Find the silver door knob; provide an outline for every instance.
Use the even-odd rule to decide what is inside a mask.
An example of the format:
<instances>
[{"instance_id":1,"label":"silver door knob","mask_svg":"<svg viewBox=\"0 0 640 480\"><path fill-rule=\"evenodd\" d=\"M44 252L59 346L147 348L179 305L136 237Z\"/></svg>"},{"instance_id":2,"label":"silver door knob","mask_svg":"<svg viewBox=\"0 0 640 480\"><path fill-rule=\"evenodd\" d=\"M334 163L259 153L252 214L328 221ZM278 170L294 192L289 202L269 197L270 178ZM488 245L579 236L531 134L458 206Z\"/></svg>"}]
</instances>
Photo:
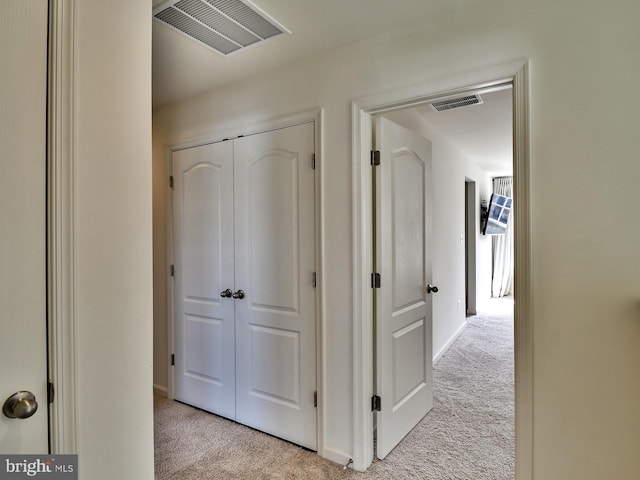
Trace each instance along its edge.
<instances>
[{"instance_id":1,"label":"silver door knob","mask_svg":"<svg viewBox=\"0 0 640 480\"><path fill-rule=\"evenodd\" d=\"M226 289L220 293L220 296L224 298L228 298L232 297L232 292L230 289Z\"/></svg>"},{"instance_id":2,"label":"silver door knob","mask_svg":"<svg viewBox=\"0 0 640 480\"><path fill-rule=\"evenodd\" d=\"M437 286L430 284L427 287L427 293L437 293L438 291L439 290Z\"/></svg>"},{"instance_id":3,"label":"silver door knob","mask_svg":"<svg viewBox=\"0 0 640 480\"><path fill-rule=\"evenodd\" d=\"M243 290L239 290L234 293L233 293L232 297L235 299L242 299L245 297L245 293Z\"/></svg>"},{"instance_id":4,"label":"silver door knob","mask_svg":"<svg viewBox=\"0 0 640 480\"><path fill-rule=\"evenodd\" d=\"M34 395L34 394L28 391L18 391L6 400L3 406L3 411L4 415L10 418L27 419L37 412L38 404Z\"/></svg>"}]
</instances>

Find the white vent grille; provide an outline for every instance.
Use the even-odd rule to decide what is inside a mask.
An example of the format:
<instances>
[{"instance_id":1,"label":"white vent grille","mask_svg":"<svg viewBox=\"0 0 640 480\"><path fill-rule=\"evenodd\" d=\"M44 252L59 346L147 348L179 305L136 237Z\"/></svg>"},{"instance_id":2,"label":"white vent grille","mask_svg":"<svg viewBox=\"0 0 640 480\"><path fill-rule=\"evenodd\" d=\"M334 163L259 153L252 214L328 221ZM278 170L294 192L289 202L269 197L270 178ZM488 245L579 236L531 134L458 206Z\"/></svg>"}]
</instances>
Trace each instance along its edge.
<instances>
[{"instance_id":1,"label":"white vent grille","mask_svg":"<svg viewBox=\"0 0 640 480\"><path fill-rule=\"evenodd\" d=\"M290 32L247 1L235 0L171 0L154 9L153 15L156 20L168 25L179 32L222 54L227 55L283 33Z\"/></svg>"},{"instance_id":2,"label":"white vent grille","mask_svg":"<svg viewBox=\"0 0 640 480\"><path fill-rule=\"evenodd\" d=\"M439 112L449 110L466 106L471 105L482 104L483 102L482 98L478 95L469 95L465 96L433 103L431 105L434 110Z\"/></svg>"}]
</instances>

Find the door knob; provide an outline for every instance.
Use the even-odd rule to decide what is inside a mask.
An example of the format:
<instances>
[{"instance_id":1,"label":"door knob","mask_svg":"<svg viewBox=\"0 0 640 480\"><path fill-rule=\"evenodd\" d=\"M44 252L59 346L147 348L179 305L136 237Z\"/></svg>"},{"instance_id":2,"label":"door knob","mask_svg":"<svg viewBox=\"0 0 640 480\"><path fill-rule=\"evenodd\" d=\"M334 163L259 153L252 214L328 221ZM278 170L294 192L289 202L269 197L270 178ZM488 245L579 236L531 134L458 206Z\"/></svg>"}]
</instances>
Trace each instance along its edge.
<instances>
[{"instance_id":1,"label":"door knob","mask_svg":"<svg viewBox=\"0 0 640 480\"><path fill-rule=\"evenodd\" d=\"M232 297L232 292L229 288L226 289L220 293L220 296L224 298L228 298Z\"/></svg>"},{"instance_id":2,"label":"door knob","mask_svg":"<svg viewBox=\"0 0 640 480\"><path fill-rule=\"evenodd\" d=\"M3 411L4 415L10 418L27 419L37 412L38 404L34 395L34 394L28 391L19 391L8 398L3 405Z\"/></svg>"},{"instance_id":3,"label":"door knob","mask_svg":"<svg viewBox=\"0 0 640 480\"><path fill-rule=\"evenodd\" d=\"M437 286L430 284L427 287L427 293L437 293L439 290Z\"/></svg>"},{"instance_id":4,"label":"door knob","mask_svg":"<svg viewBox=\"0 0 640 480\"><path fill-rule=\"evenodd\" d=\"M245 296L245 292L241 289L233 293L232 297L235 299L243 299Z\"/></svg>"}]
</instances>

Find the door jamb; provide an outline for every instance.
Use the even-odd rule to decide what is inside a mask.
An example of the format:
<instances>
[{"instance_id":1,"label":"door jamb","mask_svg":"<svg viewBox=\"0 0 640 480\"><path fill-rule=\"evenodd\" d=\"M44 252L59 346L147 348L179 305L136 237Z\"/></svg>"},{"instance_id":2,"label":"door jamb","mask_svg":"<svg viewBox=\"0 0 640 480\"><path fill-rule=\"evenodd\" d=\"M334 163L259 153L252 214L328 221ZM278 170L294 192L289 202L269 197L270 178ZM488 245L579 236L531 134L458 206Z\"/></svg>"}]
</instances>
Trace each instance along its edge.
<instances>
[{"instance_id":1,"label":"door jamb","mask_svg":"<svg viewBox=\"0 0 640 480\"><path fill-rule=\"evenodd\" d=\"M47 313L49 378L55 387L55 401L49 405L49 424L50 454L72 454L77 452L77 359L76 355L77 331L75 312L75 294L76 290L74 253L75 249L75 149L76 141L74 56L75 52L75 0L49 0L49 50L48 54L47 157Z\"/></svg>"},{"instance_id":2,"label":"door jamb","mask_svg":"<svg viewBox=\"0 0 640 480\"><path fill-rule=\"evenodd\" d=\"M527 59L443 79L365 97L352 101L352 165L353 271L353 469L363 471L371 464L373 457L373 416L371 412L371 398L373 394L373 295L369 283L372 266L372 195L370 157L372 131L371 118L373 114L422 104L470 92L478 92L508 84L513 86L513 168L515 199L515 274L514 309L515 379L515 430L516 480L532 480L533 470L533 355L532 339L533 289L531 175L529 116L529 65Z\"/></svg>"},{"instance_id":3,"label":"door jamb","mask_svg":"<svg viewBox=\"0 0 640 480\"><path fill-rule=\"evenodd\" d=\"M324 112L323 108L315 108L304 111L270 119L254 124L240 131L236 129L228 131L216 130L196 139L173 144L166 147L166 161L168 175L172 175L172 152L243 136L257 134L307 123L314 121L315 163L315 193L316 289L316 373L317 407L316 415L318 455L325 458L329 453L325 445L326 419L324 408L326 404L326 395L324 387L326 383L326 371L324 363L326 357L324 353L325 343L324 293L325 289L324 268L324 213L322 189L323 183L323 150ZM173 278L167 274L167 324L169 353L173 352L174 336L174 325ZM173 263L173 206L172 191L167 181L167 267ZM174 399L174 379L173 368L168 362L168 385L167 398Z\"/></svg>"}]
</instances>

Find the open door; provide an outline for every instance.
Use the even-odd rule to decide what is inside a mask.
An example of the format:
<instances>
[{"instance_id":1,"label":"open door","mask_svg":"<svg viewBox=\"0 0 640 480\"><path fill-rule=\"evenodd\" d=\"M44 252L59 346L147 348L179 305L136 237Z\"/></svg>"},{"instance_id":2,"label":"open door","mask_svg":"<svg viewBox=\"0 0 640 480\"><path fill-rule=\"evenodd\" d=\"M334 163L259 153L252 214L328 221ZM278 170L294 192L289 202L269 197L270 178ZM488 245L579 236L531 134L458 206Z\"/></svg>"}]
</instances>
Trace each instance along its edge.
<instances>
[{"instance_id":1,"label":"open door","mask_svg":"<svg viewBox=\"0 0 640 480\"><path fill-rule=\"evenodd\" d=\"M432 408L432 310L431 293L438 290L431 285L431 205L429 184L431 180L431 142L384 118L377 118L375 128L375 145L380 154L380 165L375 168L375 269L379 277L375 279L375 353L377 405L377 457L382 460Z\"/></svg>"},{"instance_id":2,"label":"open door","mask_svg":"<svg viewBox=\"0 0 640 480\"><path fill-rule=\"evenodd\" d=\"M5 454L43 454L48 452L46 296L46 166L47 44L47 0L13 0L0 3L0 61L3 67L0 83L0 208L2 270L0 277L0 403L3 407L0 416L0 453Z\"/></svg>"}]
</instances>

